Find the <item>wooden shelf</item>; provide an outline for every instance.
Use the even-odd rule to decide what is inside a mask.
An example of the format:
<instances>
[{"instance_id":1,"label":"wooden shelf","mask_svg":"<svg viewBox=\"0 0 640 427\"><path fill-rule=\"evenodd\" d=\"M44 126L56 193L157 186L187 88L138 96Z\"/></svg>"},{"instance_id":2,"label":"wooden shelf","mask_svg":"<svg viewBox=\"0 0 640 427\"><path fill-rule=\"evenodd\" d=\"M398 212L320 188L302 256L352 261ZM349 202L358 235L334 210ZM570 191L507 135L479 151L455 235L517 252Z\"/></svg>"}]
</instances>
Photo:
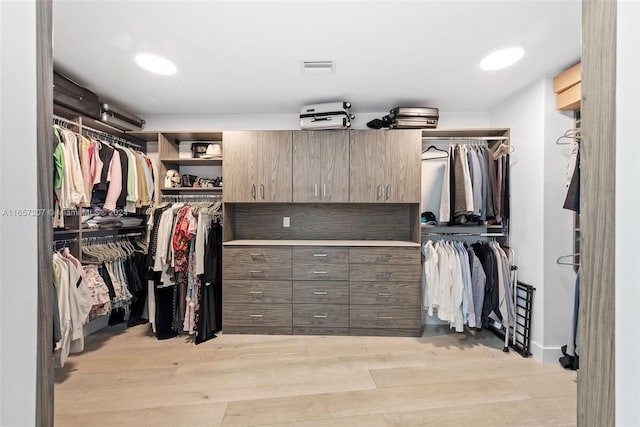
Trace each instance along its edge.
<instances>
[{"instance_id":1,"label":"wooden shelf","mask_svg":"<svg viewBox=\"0 0 640 427\"><path fill-rule=\"evenodd\" d=\"M129 131L128 134L142 140L149 141L158 141L158 134L160 133L168 140L173 143L198 141L207 142L222 142L223 134L221 131L161 131L163 132L155 131Z\"/></svg>"},{"instance_id":2,"label":"wooden shelf","mask_svg":"<svg viewBox=\"0 0 640 427\"><path fill-rule=\"evenodd\" d=\"M190 166L218 166L222 165L222 158L203 159L201 158L177 158L169 159L165 158L160 161L166 164L170 164Z\"/></svg>"},{"instance_id":3,"label":"wooden shelf","mask_svg":"<svg viewBox=\"0 0 640 427\"><path fill-rule=\"evenodd\" d=\"M100 228L86 228L82 229L82 237L100 237L104 236L125 234L130 233L143 232L147 229L146 225L139 225L141 226L126 227Z\"/></svg>"},{"instance_id":4,"label":"wooden shelf","mask_svg":"<svg viewBox=\"0 0 640 427\"><path fill-rule=\"evenodd\" d=\"M420 243L407 241L371 240L234 240L223 242L223 246L315 246L358 247L412 247L420 247Z\"/></svg>"},{"instance_id":5,"label":"wooden shelf","mask_svg":"<svg viewBox=\"0 0 640 427\"><path fill-rule=\"evenodd\" d=\"M476 129L422 129L422 136L425 137L499 137L508 136L509 129L505 128L480 128Z\"/></svg>"},{"instance_id":6,"label":"wooden shelf","mask_svg":"<svg viewBox=\"0 0 640 427\"><path fill-rule=\"evenodd\" d=\"M79 232L81 230L77 229L66 229L64 230L53 230L53 234L55 235L59 235L74 234Z\"/></svg>"},{"instance_id":7,"label":"wooden shelf","mask_svg":"<svg viewBox=\"0 0 640 427\"><path fill-rule=\"evenodd\" d=\"M192 192L211 193L222 192L223 188L224 187L204 188L182 187L176 188L161 188L162 192L166 193L187 192Z\"/></svg>"}]
</instances>

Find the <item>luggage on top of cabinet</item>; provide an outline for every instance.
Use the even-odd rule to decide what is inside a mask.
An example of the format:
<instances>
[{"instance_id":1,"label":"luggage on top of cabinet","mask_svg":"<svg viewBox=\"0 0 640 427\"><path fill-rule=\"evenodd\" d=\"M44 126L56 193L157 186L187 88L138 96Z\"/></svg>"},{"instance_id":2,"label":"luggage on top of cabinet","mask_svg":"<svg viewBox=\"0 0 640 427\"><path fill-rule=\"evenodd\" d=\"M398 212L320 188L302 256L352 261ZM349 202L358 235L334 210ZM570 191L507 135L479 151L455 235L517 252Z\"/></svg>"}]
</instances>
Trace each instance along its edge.
<instances>
[{"instance_id":1,"label":"luggage on top of cabinet","mask_svg":"<svg viewBox=\"0 0 640 427\"><path fill-rule=\"evenodd\" d=\"M350 111L351 105L349 102L341 101L337 102L332 102L306 105L301 108L300 117L300 125L302 129L312 130L327 129L348 129L351 125L351 120L356 117Z\"/></svg>"},{"instance_id":2,"label":"luggage on top of cabinet","mask_svg":"<svg viewBox=\"0 0 640 427\"><path fill-rule=\"evenodd\" d=\"M54 103L70 109L74 111L99 120L101 115L101 106L98 95L80 85L64 75L54 72L53 89Z\"/></svg>"}]
</instances>

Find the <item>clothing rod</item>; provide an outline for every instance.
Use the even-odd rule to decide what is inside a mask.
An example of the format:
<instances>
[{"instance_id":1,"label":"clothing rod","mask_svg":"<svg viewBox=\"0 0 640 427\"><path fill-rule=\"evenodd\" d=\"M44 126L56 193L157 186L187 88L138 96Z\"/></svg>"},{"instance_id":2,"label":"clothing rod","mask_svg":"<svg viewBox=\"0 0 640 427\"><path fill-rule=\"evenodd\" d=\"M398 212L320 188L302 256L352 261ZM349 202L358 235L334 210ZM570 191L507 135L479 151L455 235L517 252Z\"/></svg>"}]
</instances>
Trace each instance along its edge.
<instances>
[{"instance_id":1,"label":"clothing rod","mask_svg":"<svg viewBox=\"0 0 640 427\"><path fill-rule=\"evenodd\" d=\"M481 237L503 237L506 235L503 233L435 233L423 233L420 235L424 237L429 236L452 237L468 237L472 236Z\"/></svg>"},{"instance_id":2,"label":"clothing rod","mask_svg":"<svg viewBox=\"0 0 640 427\"><path fill-rule=\"evenodd\" d=\"M509 137L489 136L482 136L464 137L460 136L454 137L447 137L427 136L423 136L421 140L452 140L473 141L477 140L484 141L496 141L509 140Z\"/></svg>"},{"instance_id":3,"label":"clothing rod","mask_svg":"<svg viewBox=\"0 0 640 427\"><path fill-rule=\"evenodd\" d=\"M220 200L224 197L221 195L162 195L163 200L164 199L199 199L216 200Z\"/></svg>"},{"instance_id":4,"label":"clothing rod","mask_svg":"<svg viewBox=\"0 0 640 427\"><path fill-rule=\"evenodd\" d=\"M128 145L141 151L141 146L125 139L108 133L85 125L81 125L73 121L57 115L53 115L54 123L58 122L65 123L75 126L79 127L83 130L94 133L98 135L103 136L107 138L111 138L116 141L125 145Z\"/></svg>"},{"instance_id":5,"label":"clothing rod","mask_svg":"<svg viewBox=\"0 0 640 427\"><path fill-rule=\"evenodd\" d=\"M139 232L140 233L130 233L117 235L99 236L83 237L82 240L83 242L88 241L88 242L93 241L98 242L103 240L106 241L124 238L135 237L142 237L143 233Z\"/></svg>"}]
</instances>

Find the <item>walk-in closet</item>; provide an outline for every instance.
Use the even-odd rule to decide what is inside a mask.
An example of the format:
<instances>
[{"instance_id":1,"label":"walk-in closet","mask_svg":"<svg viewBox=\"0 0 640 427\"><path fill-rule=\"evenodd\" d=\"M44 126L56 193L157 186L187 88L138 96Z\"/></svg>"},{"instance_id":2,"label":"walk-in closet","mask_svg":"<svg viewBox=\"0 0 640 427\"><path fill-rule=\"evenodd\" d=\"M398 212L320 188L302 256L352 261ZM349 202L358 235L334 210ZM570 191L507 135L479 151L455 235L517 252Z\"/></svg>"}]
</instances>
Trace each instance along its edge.
<instances>
[{"instance_id":1,"label":"walk-in closet","mask_svg":"<svg viewBox=\"0 0 640 427\"><path fill-rule=\"evenodd\" d=\"M26 1L0 3L0 280L0 426L199 426L640 425L636 399L640 380L633 317L638 294L634 280L637 197L637 93L639 4L615 1L321 1Z\"/></svg>"}]
</instances>

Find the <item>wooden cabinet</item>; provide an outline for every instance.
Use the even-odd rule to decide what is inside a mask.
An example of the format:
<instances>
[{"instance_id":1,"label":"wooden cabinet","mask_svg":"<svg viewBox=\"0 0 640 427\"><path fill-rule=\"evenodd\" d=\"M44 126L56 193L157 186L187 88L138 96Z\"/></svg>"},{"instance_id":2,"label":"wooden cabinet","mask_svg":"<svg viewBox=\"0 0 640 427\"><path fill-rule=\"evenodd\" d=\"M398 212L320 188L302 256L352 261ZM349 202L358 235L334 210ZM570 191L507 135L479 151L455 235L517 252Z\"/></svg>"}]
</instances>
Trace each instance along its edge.
<instances>
[{"instance_id":1,"label":"wooden cabinet","mask_svg":"<svg viewBox=\"0 0 640 427\"><path fill-rule=\"evenodd\" d=\"M350 335L420 335L422 331L421 298L421 260L419 248L350 248Z\"/></svg>"},{"instance_id":2,"label":"wooden cabinet","mask_svg":"<svg viewBox=\"0 0 640 427\"><path fill-rule=\"evenodd\" d=\"M292 334L292 283L291 279L292 253L290 247L225 247L223 255L223 330L228 333Z\"/></svg>"},{"instance_id":3,"label":"wooden cabinet","mask_svg":"<svg viewBox=\"0 0 640 427\"><path fill-rule=\"evenodd\" d=\"M225 161L223 171L224 193L225 202L292 202L292 131L230 131L224 133L225 153Z\"/></svg>"},{"instance_id":4,"label":"wooden cabinet","mask_svg":"<svg viewBox=\"0 0 640 427\"><path fill-rule=\"evenodd\" d=\"M421 177L420 150L420 131L408 130L385 131L373 130L371 131L351 131L350 136L350 202L383 203L420 203L420 181Z\"/></svg>"},{"instance_id":5,"label":"wooden cabinet","mask_svg":"<svg viewBox=\"0 0 640 427\"><path fill-rule=\"evenodd\" d=\"M293 136L293 202L349 202L349 131L294 131Z\"/></svg>"}]
</instances>

